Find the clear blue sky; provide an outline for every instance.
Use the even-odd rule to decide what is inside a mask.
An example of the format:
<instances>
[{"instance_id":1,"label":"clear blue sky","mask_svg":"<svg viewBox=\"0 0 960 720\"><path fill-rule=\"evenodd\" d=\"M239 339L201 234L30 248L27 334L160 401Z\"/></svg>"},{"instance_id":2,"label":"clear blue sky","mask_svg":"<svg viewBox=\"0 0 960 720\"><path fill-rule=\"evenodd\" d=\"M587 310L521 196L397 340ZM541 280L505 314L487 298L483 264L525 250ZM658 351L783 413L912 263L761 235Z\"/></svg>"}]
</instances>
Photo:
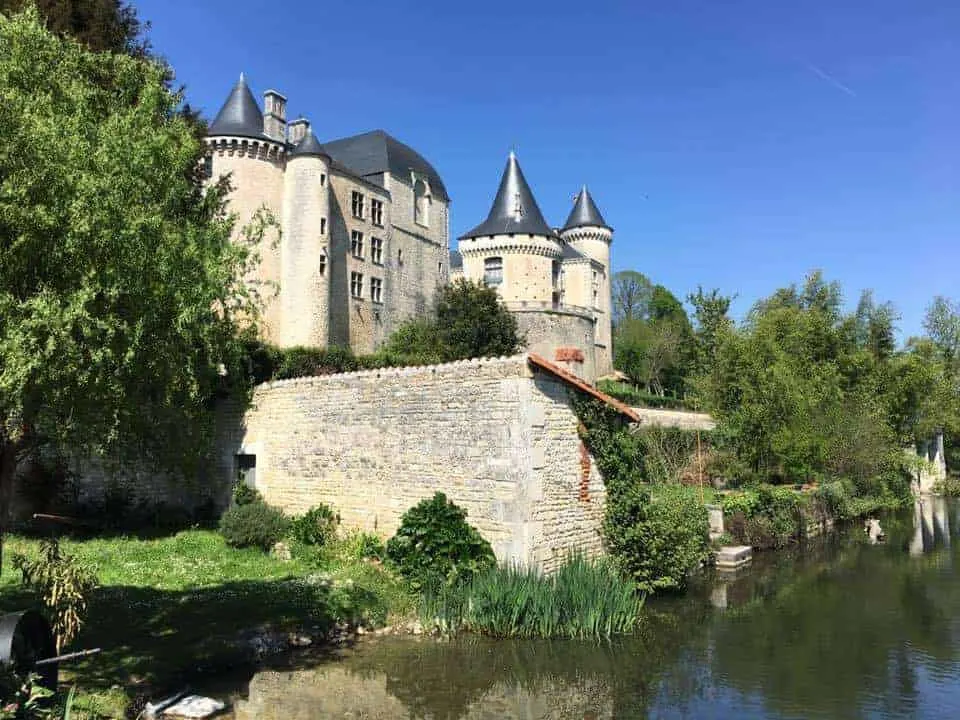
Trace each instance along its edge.
<instances>
[{"instance_id":1,"label":"clear blue sky","mask_svg":"<svg viewBox=\"0 0 960 720\"><path fill-rule=\"evenodd\" d=\"M212 118L242 70L258 95L271 86L289 96L288 116L306 115L322 140L382 128L423 153L441 173L452 196L452 237L483 221L508 152L513 147L550 223L563 223L575 191L586 182L615 233L613 269L637 269L682 297L699 284L739 295L734 313L816 267L843 284L849 304L867 287L898 306L904 336L919 332L924 309L935 293L960 298L960 6L955 0L821 0L791 3L767 0L621 2L551 0L459 2L257 2L253 0L135 0L157 51L171 62L192 103Z\"/></svg>"}]
</instances>

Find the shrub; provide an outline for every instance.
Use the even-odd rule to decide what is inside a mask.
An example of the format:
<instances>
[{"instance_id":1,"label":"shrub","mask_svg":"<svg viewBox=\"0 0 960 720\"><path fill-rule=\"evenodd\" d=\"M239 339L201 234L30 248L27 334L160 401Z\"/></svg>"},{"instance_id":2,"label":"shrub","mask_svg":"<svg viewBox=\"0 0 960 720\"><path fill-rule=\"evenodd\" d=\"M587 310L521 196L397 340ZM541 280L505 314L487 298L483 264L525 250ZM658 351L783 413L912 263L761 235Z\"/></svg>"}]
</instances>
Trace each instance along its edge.
<instances>
[{"instance_id":1,"label":"shrub","mask_svg":"<svg viewBox=\"0 0 960 720\"><path fill-rule=\"evenodd\" d=\"M684 589L689 572L695 569L707 558L709 550L709 526L707 513L693 489L680 486L662 486L652 494L647 488L635 487L622 489L608 496L607 512L604 522L604 537L610 551L642 591Z\"/></svg>"},{"instance_id":2,"label":"shrub","mask_svg":"<svg viewBox=\"0 0 960 720\"><path fill-rule=\"evenodd\" d=\"M761 484L755 489L725 495L722 502L725 514L731 519L727 529L737 541L761 549L782 547L802 535L805 523L803 510L807 502L806 498L789 488Z\"/></svg>"},{"instance_id":3,"label":"shrub","mask_svg":"<svg viewBox=\"0 0 960 720\"><path fill-rule=\"evenodd\" d=\"M424 500L405 513L399 529L386 545L387 556L415 589L436 585L449 585L468 580L476 573L495 565L495 559L491 546L466 520L466 512L438 492L432 498Z\"/></svg>"},{"instance_id":4,"label":"shrub","mask_svg":"<svg viewBox=\"0 0 960 720\"><path fill-rule=\"evenodd\" d=\"M239 482L234 488L233 493L233 502L237 505L246 505L254 503L262 503L263 499L259 491L243 482Z\"/></svg>"},{"instance_id":5,"label":"shrub","mask_svg":"<svg viewBox=\"0 0 960 720\"><path fill-rule=\"evenodd\" d=\"M225 511L220 521L219 531L228 545L239 548L248 547L258 547L266 551L284 537L288 528L289 521L282 511L261 501L257 501L242 505L233 505Z\"/></svg>"},{"instance_id":6,"label":"shrub","mask_svg":"<svg viewBox=\"0 0 960 720\"><path fill-rule=\"evenodd\" d=\"M274 379L287 379L331 374L354 371L360 369L360 364L350 349L337 347L324 348L304 347L294 347L280 350L280 358L279 365L274 374Z\"/></svg>"},{"instance_id":7,"label":"shrub","mask_svg":"<svg viewBox=\"0 0 960 720\"><path fill-rule=\"evenodd\" d=\"M427 624L440 631L451 631L460 628L498 637L540 637L597 638L632 632L638 623L643 602L632 582L624 578L611 563L602 559L594 562L574 555L552 576L546 577L537 570L517 567L495 568L480 573L466 586L429 594L421 613Z\"/></svg>"},{"instance_id":8,"label":"shrub","mask_svg":"<svg viewBox=\"0 0 960 720\"><path fill-rule=\"evenodd\" d=\"M303 515L295 517L289 522L289 533L292 538L303 545L314 546L325 546L336 536L336 530L341 518L327 504L321 504L310 509Z\"/></svg>"},{"instance_id":9,"label":"shrub","mask_svg":"<svg viewBox=\"0 0 960 720\"><path fill-rule=\"evenodd\" d=\"M938 481L934 484L933 490L935 494L953 497L960 497L960 477L953 475L948 475L944 480Z\"/></svg>"}]
</instances>

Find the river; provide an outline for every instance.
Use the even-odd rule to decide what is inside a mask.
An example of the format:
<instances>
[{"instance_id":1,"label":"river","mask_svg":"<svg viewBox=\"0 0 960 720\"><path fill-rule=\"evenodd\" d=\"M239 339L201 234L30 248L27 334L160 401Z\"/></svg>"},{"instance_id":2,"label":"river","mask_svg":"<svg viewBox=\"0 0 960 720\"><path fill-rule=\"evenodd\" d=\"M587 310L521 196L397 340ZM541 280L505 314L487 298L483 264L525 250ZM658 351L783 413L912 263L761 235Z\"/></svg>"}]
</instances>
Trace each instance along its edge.
<instances>
[{"instance_id":1,"label":"river","mask_svg":"<svg viewBox=\"0 0 960 720\"><path fill-rule=\"evenodd\" d=\"M833 534L794 551L760 554L751 568L733 576L705 574L685 596L647 603L649 618L639 635L603 643L563 641L500 641L471 637L450 641L408 638L372 638L309 669L259 672L236 702L236 720L305 720L309 718L426 718L437 720L496 718L600 720L606 718L942 718L960 715L960 503L928 498L917 509L882 518L888 542L871 546L859 527Z\"/></svg>"}]
</instances>

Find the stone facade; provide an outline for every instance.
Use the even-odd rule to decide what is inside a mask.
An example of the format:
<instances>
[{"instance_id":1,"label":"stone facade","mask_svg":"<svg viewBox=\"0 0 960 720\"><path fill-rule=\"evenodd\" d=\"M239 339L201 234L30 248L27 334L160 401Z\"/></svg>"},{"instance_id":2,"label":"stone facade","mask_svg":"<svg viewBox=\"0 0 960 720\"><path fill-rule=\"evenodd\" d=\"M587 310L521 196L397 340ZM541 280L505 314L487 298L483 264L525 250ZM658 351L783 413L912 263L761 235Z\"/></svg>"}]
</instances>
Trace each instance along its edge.
<instances>
[{"instance_id":1,"label":"stone facade","mask_svg":"<svg viewBox=\"0 0 960 720\"><path fill-rule=\"evenodd\" d=\"M346 526L391 535L407 509L440 490L468 512L468 519L492 544L499 560L555 569L569 551L577 549L593 555L602 551L600 531L606 491L598 472L579 437L568 382L529 363L526 355L415 368L386 369L269 383L259 387L245 416L226 417L218 447L218 486L236 478L241 456L256 456L252 482L268 502L296 514L324 501L338 509Z\"/></svg>"}]
</instances>

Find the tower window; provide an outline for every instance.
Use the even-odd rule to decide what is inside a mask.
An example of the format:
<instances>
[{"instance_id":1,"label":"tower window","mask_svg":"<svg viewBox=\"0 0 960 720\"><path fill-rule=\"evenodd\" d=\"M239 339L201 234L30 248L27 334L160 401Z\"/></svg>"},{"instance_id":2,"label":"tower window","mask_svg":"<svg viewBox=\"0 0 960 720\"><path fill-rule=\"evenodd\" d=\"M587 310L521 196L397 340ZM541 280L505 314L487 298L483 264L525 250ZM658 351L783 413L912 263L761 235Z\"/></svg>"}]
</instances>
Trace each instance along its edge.
<instances>
[{"instance_id":1,"label":"tower window","mask_svg":"<svg viewBox=\"0 0 960 720\"><path fill-rule=\"evenodd\" d=\"M382 279L378 278L370 278L370 296L372 301L376 303L382 303Z\"/></svg>"},{"instance_id":2,"label":"tower window","mask_svg":"<svg viewBox=\"0 0 960 720\"><path fill-rule=\"evenodd\" d=\"M438 262L438 274L442 274L443 272L443 264L442 262Z\"/></svg>"},{"instance_id":3,"label":"tower window","mask_svg":"<svg viewBox=\"0 0 960 720\"><path fill-rule=\"evenodd\" d=\"M320 185L321 187L325 187L326 183L326 174L321 173L320 178Z\"/></svg>"},{"instance_id":4,"label":"tower window","mask_svg":"<svg viewBox=\"0 0 960 720\"><path fill-rule=\"evenodd\" d=\"M236 456L237 482L251 488L256 488L256 454L238 454Z\"/></svg>"},{"instance_id":5,"label":"tower window","mask_svg":"<svg viewBox=\"0 0 960 720\"><path fill-rule=\"evenodd\" d=\"M326 230L327 220L325 217L321 217L323 218L320 218L320 234L321 236L326 235Z\"/></svg>"},{"instance_id":6,"label":"tower window","mask_svg":"<svg viewBox=\"0 0 960 720\"><path fill-rule=\"evenodd\" d=\"M353 190L352 195L351 208L353 217L360 219L365 218L364 211L365 200L363 194Z\"/></svg>"},{"instance_id":7,"label":"tower window","mask_svg":"<svg viewBox=\"0 0 960 720\"><path fill-rule=\"evenodd\" d=\"M363 276L361 273L353 272L351 274L351 293L352 297L359 299L363 297Z\"/></svg>"},{"instance_id":8,"label":"tower window","mask_svg":"<svg viewBox=\"0 0 960 720\"><path fill-rule=\"evenodd\" d=\"M381 238L371 237L371 258L372 262L379 265L382 264L383 252L383 241Z\"/></svg>"},{"instance_id":9,"label":"tower window","mask_svg":"<svg viewBox=\"0 0 960 720\"><path fill-rule=\"evenodd\" d=\"M503 280L503 263L501 257L493 257L484 259L484 283L489 286L493 286L500 285Z\"/></svg>"},{"instance_id":10,"label":"tower window","mask_svg":"<svg viewBox=\"0 0 960 720\"><path fill-rule=\"evenodd\" d=\"M363 259L364 255L363 239L363 233L354 229L351 233L351 253L356 258Z\"/></svg>"},{"instance_id":11,"label":"tower window","mask_svg":"<svg viewBox=\"0 0 960 720\"><path fill-rule=\"evenodd\" d=\"M383 227L383 204L381 200L371 199L371 222L378 227Z\"/></svg>"},{"instance_id":12,"label":"tower window","mask_svg":"<svg viewBox=\"0 0 960 720\"><path fill-rule=\"evenodd\" d=\"M325 274L327 260L325 252L321 252L318 261L318 274L322 276Z\"/></svg>"},{"instance_id":13,"label":"tower window","mask_svg":"<svg viewBox=\"0 0 960 720\"><path fill-rule=\"evenodd\" d=\"M402 248L398 248L397 257L397 263L402 266L403 262L402 252Z\"/></svg>"}]
</instances>

